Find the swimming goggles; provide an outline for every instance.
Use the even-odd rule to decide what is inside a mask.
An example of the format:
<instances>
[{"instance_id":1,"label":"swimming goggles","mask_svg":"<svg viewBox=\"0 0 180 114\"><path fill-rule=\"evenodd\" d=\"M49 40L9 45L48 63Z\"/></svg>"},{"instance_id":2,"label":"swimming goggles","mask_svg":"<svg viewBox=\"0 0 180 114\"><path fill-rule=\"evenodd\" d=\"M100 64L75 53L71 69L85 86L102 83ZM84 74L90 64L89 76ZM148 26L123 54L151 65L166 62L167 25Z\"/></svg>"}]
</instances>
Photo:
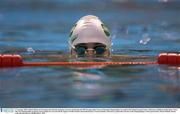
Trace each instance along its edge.
<instances>
[{"instance_id":1,"label":"swimming goggles","mask_svg":"<svg viewBox=\"0 0 180 114\"><path fill-rule=\"evenodd\" d=\"M106 49L107 51L106 46L102 45L98 45L93 47L94 48L88 48L87 46L83 45L77 45L76 47L75 45L75 50L77 54L77 55L81 56L85 56L86 55L88 51L92 51L94 55L103 55L106 51Z\"/></svg>"}]
</instances>

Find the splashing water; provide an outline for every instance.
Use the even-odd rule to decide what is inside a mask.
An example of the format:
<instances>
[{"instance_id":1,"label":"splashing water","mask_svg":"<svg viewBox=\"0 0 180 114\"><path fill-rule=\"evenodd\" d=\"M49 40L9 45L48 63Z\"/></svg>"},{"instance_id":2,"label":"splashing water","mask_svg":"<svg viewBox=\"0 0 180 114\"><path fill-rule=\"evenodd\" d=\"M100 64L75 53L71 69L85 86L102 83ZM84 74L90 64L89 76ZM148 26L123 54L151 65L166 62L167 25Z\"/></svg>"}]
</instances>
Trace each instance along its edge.
<instances>
[{"instance_id":1,"label":"splashing water","mask_svg":"<svg viewBox=\"0 0 180 114\"><path fill-rule=\"evenodd\" d=\"M32 47L28 47L30 48L27 48L27 52L30 54L36 53L35 52L35 51Z\"/></svg>"},{"instance_id":2,"label":"splashing water","mask_svg":"<svg viewBox=\"0 0 180 114\"><path fill-rule=\"evenodd\" d=\"M141 44L146 45L151 39L148 34L143 34L143 38L138 42Z\"/></svg>"},{"instance_id":3,"label":"splashing water","mask_svg":"<svg viewBox=\"0 0 180 114\"><path fill-rule=\"evenodd\" d=\"M159 2L163 2L164 3L169 2L169 0L158 0Z\"/></svg>"}]
</instances>

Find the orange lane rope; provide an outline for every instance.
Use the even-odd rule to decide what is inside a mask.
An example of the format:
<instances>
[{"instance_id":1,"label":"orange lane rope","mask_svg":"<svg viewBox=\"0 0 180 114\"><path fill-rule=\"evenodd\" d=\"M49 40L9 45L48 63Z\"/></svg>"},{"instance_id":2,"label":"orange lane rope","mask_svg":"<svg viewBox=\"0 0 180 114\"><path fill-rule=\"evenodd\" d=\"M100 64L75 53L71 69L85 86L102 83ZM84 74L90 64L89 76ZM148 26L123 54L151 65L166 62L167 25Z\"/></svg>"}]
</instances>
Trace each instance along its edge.
<instances>
[{"instance_id":1,"label":"orange lane rope","mask_svg":"<svg viewBox=\"0 0 180 114\"><path fill-rule=\"evenodd\" d=\"M32 66L84 66L101 65L142 65L157 64L161 64L176 65L180 65L180 54L176 53L162 53L160 54L159 55L157 61L140 62L108 62L23 62L23 60L21 56L19 55L7 55L9 54L4 55L0 55L0 67L15 67Z\"/></svg>"},{"instance_id":2,"label":"orange lane rope","mask_svg":"<svg viewBox=\"0 0 180 114\"><path fill-rule=\"evenodd\" d=\"M142 65L153 64L157 64L157 62L25 62L24 61L23 66L86 66L91 65L89 66L94 65Z\"/></svg>"}]
</instances>

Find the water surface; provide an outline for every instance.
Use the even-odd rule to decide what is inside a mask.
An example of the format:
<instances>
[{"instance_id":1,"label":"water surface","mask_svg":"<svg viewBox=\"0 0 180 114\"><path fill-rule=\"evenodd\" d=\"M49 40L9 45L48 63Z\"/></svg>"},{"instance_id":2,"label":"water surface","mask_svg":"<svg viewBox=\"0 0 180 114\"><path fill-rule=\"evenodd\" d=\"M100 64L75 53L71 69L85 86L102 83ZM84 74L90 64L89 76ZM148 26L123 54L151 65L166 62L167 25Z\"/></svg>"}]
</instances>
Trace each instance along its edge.
<instances>
[{"instance_id":1,"label":"water surface","mask_svg":"<svg viewBox=\"0 0 180 114\"><path fill-rule=\"evenodd\" d=\"M113 54L132 55L141 55L156 56L162 52L180 52L180 14L180 2L177 0L154 0L150 1L138 0L122 2L124 0L109 0L99 1L91 0L87 1L79 0L75 2L72 0L61 1L63 0L41 0L37 1L35 0L27 1L21 0L17 1L7 0L0 0L0 53L15 53L23 55L31 54L35 49L35 54L37 50L49 52L67 53L69 52L68 43L68 36L71 28L80 17L90 14L100 17L109 28L112 34L112 39L113 43L112 52ZM104 107L106 108L115 107L180 107L180 68L176 66L156 65L140 65L130 66L126 65L124 66L112 66L100 68L78 69L63 67L28 67L8 69L0 69L0 107L86 107Z\"/></svg>"}]
</instances>

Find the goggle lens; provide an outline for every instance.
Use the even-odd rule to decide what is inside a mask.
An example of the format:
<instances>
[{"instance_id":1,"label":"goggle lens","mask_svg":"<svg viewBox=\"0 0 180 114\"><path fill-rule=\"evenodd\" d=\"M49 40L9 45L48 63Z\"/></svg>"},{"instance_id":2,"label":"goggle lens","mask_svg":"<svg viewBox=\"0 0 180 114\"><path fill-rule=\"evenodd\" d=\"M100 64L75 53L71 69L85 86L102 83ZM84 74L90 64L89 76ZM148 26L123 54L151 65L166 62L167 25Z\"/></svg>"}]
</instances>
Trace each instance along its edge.
<instances>
[{"instance_id":1,"label":"goggle lens","mask_svg":"<svg viewBox=\"0 0 180 114\"><path fill-rule=\"evenodd\" d=\"M97 55L105 54L103 53L106 51L105 47L101 46L97 46L99 47L95 47L94 50L95 50Z\"/></svg>"},{"instance_id":2,"label":"goggle lens","mask_svg":"<svg viewBox=\"0 0 180 114\"><path fill-rule=\"evenodd\" d=\"M77 47L76 50L77 54L80 55L84 55L86 51L86 48L84 47Z\"/></svg>"}]
</instances>

